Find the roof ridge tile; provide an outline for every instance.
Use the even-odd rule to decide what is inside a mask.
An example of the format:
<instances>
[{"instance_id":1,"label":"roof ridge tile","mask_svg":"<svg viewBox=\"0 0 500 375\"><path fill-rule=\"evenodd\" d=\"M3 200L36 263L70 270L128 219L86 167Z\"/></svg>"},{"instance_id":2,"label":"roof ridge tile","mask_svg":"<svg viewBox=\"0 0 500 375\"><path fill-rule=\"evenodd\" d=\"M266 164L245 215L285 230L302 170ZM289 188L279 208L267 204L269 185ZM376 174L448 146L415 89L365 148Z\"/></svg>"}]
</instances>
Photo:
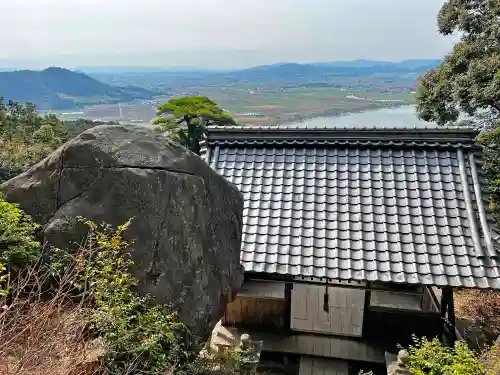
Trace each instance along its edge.
<instances>
[{"instance_id":1,"label":"roof ridge tile","mask_svg":"<svg viewBox=\"0 0 500 375\"><path fill-rule=\"evenodd\" d=\"M310 146L319 145L350 145L357 146L361 145L372 146L407 147L447 147L451 148L462 147L475 147L477 131L471 128L462 127L420 128L364 128L360 129L350 128L311 128L269 127L265 128L250 126L215 126L208 129L205 145L253 145L257 146L272 145L288 146L299 145L306 145Z\"/></svg>"}]
</instances>

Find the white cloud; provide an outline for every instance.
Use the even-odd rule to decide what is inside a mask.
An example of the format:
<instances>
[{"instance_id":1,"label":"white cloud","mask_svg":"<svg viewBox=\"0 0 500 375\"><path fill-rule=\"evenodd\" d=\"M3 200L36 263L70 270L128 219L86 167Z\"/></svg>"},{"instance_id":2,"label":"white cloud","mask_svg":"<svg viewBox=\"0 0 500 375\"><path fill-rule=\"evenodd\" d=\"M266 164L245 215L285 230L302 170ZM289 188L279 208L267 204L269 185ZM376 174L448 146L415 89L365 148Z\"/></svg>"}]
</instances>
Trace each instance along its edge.
<instances>
[{"instance_id":1,"label":"white cloud","mask_svg":"<svg viewBox=\"0 0 500 375\"><path fill-rule=\"evenodd\" d=\"M443 1L430 0L170 0L18 0L2 4L0 14L0 59L19 63L75 66L89 64L184 65L228 66L287 61L335 60L361 58L372 58L393 60L416 57L439 57L450 50L454 40L437 35L435 16Z\"/></svg>"}]
</instances>

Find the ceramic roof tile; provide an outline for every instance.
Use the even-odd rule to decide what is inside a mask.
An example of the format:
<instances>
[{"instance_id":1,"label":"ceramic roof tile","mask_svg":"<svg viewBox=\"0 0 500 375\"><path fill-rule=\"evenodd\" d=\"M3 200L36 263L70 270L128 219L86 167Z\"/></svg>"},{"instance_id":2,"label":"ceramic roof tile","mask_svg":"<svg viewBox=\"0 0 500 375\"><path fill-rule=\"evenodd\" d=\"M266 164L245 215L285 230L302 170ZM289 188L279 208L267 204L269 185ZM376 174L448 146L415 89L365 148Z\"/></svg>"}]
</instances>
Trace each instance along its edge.
<instances>
[{"instance_id":1,"label":"ceramic roof tile","mask_svg":"<svg viewBox=\"0 0 500 375\"><path fill-rule=\"evenodd\" d=\"M443 285L500 289L500 277L497 254L491 247L486 248L484 238L490 235L490 229L482 227L476 193L479 188L474 182L473 173L478 173L468 158L477 153L471 132L456 129L448 133L436 133L435 129L407 132L400 130L393 140L388 132L381 138L379 131L372 130L370 134L357 131L350 140L341 133L342 143L325 131L321 142L315 139L316 134L298 131L267 135L261 132L258 139L252 140L253 133L246 130L244 134L220 129L215 136L208 135L207 158L211 166L240 189L245 200L241 261L247 272L288 274L294 276L335 278L349 280Z\"/></svg>"}]
</instances>

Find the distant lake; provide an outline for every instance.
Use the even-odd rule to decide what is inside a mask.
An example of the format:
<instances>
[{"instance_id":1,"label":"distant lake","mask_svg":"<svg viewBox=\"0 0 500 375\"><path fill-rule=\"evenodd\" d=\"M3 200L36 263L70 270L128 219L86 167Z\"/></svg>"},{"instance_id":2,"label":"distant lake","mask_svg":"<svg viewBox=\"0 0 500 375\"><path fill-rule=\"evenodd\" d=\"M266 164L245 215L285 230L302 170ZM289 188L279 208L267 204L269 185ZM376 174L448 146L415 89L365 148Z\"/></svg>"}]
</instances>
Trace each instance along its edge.
<instances>
[{"instance_id":1,"label":"distant lake","mask_svg":"<svg viewBox=\"0 0 500 375\"><path fill-rule=\"evenodd\" d=\"M287 126L310 127L353 127L357 128L362 127L387 127L391 128L398 127L415 127L419 128L428 127L436 127L437 125L433 123L429 123L418 119L415 112L415 106L411 105L392 108L386 108L344 115L336 117L318 117L298 122L287 124Z\"/></svg>"}]
</instances>

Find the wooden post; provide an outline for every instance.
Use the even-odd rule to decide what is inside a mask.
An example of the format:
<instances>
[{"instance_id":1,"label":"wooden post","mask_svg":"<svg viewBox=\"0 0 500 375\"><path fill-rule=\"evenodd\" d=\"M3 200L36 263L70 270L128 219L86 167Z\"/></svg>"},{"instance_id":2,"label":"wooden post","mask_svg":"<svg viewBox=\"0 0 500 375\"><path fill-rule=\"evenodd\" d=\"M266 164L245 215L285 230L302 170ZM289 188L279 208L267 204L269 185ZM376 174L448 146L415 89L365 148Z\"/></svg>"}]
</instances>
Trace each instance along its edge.
<instances>
[{"instance_id":1,"label":"wooden post","mask_svg":"<svg viewBox=\"0 0 500 375\"><path fill-rule=\"evenodd\" d=\"M447 305L448 301L447 296L447 291L446 293L447 288L445 287L441 289L441 294L440 311L440 315L442 319L445 319L446 317Z\"/></svg>"},{"instance_id":2,"label":"wooden post","mask_svg":"<svg viewBox=\"0 0 500 375\"><path fill-rule=\"evenodd\" d=\"M292 299L292 295L293 283L286 283L285 286L285 305L286 303L284 322L284 326L283 328L285 333L290 333L291 329L291 315Z\"/></svg>"},{"instance_id":3,"label":"wooden post","mask_svg":"<svg viewBox=\"0 0 500 375\"><path fill-rule=\"evenodd\" d=\"M453 343L457 340L456 333L456 323L454 307L453 289L450 287L448 287L449 292L448 301L448 316L447 318L450 325L450 334L452 342Z\"/></svg>"},{"instance_id":4,"label":"wooden post","mask_svg":"<svg viewBox=\"0 0 500 375\"><path fill-rule=\"evenodd\" d=\"M456 339L455 324L456 323L455 318L454 306L453 295L453 289L450 287L442 287L442 293L440 311L440 315L443 322L444 332L449 331L449 338L452 345Z\"/></svg>"},{"instance_id":5,"label":"wooden post","mask_svg":"<svg viewBox=\"0 0 500 375\"><path fill-rule=\"evenodd\" d=\"M441 332L440 341L444 343L444 338L447 331L446 322L447 301L447 296L445 290L447 288L441 288L441 299L439 308L440 310L440 316L442 324L441 325Z\"/></svg>"},{"instance_id":6,"label":"wooden post","mask_svg":"<svg viewBox=\"0 0 500 375\"><path fill-rule=\"evenodd\" d=\"M371 291L369 288L371 287L371 283L366 282L366 286L368 287L365 291L364 305L363 316L363 320L362 318L363 323L362 330L362 337L365 337L365 330L368 324L367 323L367 314L369 314L371 298Z\"/></svg>"}]
</instances>

